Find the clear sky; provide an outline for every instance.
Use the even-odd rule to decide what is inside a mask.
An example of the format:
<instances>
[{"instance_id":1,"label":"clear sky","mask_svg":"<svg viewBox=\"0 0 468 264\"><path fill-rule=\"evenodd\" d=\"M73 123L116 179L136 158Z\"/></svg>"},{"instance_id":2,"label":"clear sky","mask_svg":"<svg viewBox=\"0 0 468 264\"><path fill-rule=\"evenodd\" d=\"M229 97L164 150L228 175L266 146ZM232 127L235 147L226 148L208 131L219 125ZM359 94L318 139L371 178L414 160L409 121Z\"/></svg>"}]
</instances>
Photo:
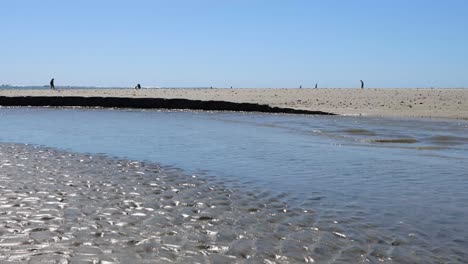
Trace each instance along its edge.
<instances>
[{"instance_id":1,"label":"clear sky","mask_svg":"<svg viewBox=\"0 0 468 264\"><path fill-rule=\"evenodd\" d=\"M46 85L53 76L57 85L118 86L133 86L137 83L147 86L281 87L311 87L318 83L320 87L357 87L362 78L368 87L468 87L468 0L245 0L150 0L146 1L94 0L67 1L61 0L13 0L0 2L0 83L19 85Z\"/></svg>"}]
</instances>

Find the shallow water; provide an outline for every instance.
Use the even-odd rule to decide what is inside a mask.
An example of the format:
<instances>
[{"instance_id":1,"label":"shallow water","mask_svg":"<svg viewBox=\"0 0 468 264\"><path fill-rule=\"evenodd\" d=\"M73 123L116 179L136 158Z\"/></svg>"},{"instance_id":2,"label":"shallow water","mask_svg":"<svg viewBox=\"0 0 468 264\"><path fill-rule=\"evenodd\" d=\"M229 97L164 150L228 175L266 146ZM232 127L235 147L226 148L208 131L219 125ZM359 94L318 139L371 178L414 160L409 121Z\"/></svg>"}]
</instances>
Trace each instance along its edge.
<instances>
[{"instance_id":1,"label":"shallow water","mask_svg":"<svg viewBox=\"0 0 468 264\"><path fill-rule=\"evenodd\" d=\"M183 169L185 173L206 177L217 186L241 190L240 200L250 192L271 198L299 211L313 211L313 219L306 226L330 234L330 243L340 252L350 247L355 249L354 253L332 254L327 258L325 253L315 252L316 261L333 261L338 256L358 261L362 255L372 261L420 263L447 261L463 263L467 258L465 251L468 246L468 185L468 162L468 121L304 116L258 114L123 110L21 108L1 108L0 113L0 141L37 144L79 152L97 153L159 163ZM294 216L286 216L285 222L298 223ZM340 244L342 239L346 240L345 245ZM304 259L302 253L295 256ZM262 224L255 226L261 231Z\"/></svg>"}]
</instances>

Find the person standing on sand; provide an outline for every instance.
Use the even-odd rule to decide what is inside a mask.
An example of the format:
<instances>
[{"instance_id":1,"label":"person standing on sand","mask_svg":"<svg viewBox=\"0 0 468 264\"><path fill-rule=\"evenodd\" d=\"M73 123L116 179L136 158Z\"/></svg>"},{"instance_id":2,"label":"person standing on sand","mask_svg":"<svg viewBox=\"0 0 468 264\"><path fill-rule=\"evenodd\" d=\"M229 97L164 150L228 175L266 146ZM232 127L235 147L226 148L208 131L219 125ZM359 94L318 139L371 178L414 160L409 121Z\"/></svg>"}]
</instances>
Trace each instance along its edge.
<instances>
[{"instance_id":1,"label":"person standing on sand","mask_svg":"<svg viewBox=\"0 0 468 264\"><path fill-rule=\"evenodd\" d=\"M54 82L54 78L52 78L50 82L50 89L55 90Z\"/></svg>"},{"instance_id":2,"label":"person standing on sand","mask_svg":"<svg viewBox=\"0 0 468 264\"><path fill-rule=\"evenodd\" d=\"M137 84L135 88L136 89L141 89L141 85L139 84Z\"/></svg>"},{"instance_id":3,"label":"person standing on sand","mask_svg":"<svg viewBox=\"0 0 468 264\"><path fill-rule=\"evenodd\" d=\"M317 82L315 85L315 89L317 89Z\"/></svg>"},{"instance_id":4,"label":"person standing on sand","mask_svg":"<svg viewBox=\"0 0 468 264\"><path fill-rule=\"evenodd\" d=\"M360 80L361 84L361 89L364 89L364 84L363 80Z\"/></svg>"}]
</instances>

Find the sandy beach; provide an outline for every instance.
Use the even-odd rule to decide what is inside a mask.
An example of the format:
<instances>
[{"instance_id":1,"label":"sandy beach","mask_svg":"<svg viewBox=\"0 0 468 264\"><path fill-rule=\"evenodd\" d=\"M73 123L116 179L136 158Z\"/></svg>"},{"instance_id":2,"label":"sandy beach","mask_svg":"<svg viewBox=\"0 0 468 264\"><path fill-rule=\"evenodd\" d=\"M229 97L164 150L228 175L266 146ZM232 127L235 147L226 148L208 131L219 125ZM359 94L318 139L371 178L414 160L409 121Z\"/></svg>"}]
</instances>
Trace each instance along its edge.
<instances>
[{"instance_id":1,"label":"sandy beach","mask_svg":"<svg viewBox=\"0 0 468 264\"><path fill-rule=\"evenodd\" d=\"M249 88L223 89L182 88L146 89L137 90L131 89L59 89L55 91L49 90L24 90L16 89L0 90L0 96L71 96L94 97L111 97L184 99L208 101L212 100L242 103L251 103L264 104L276 107L280 107L327 112L344 115L381 116L468 119L468 89L363 89L334 88L330 89L253 89Z\"/></svg>"}]
</instances>

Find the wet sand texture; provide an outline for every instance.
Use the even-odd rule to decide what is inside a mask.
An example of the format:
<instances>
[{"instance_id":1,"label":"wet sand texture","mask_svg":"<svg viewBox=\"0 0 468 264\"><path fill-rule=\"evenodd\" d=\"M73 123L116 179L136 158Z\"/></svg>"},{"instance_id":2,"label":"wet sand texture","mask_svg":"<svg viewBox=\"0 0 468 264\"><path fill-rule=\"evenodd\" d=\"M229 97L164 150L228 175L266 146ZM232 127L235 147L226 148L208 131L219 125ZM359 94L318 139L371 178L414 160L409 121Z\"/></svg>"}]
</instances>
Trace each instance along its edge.
<instances>
[{"instance_id":1,"label":"wet sand texture","mask_svg":"<svg viewBox=\"0 0 468 264\"><path fill-rule=\"evenodd\" d=\"M341 89L337 88L331 89L313 89L309 88L295 89L191 89L173 88L175 89L143 89L139 90L129 89L65 89L56 91L46 90L22 90L18 89L0 90L0 96L14 97L35 96L65 96L88 97L111 97L144 98L181 99L207 101L223 101L227 102L259 104L274 107L288 108L348 115L365 115L411 117L425 117L448 118L468 119L468 89Z\"/></svg>"},{"instance_id":2,"label":"wet sand texture","mask_svg":"<svg viewBox=\"0 0 468 264\"><path fill-rule=\"evenodd\" d=\"M318 222L325 217L314 211L288 207L280 198L263 191L256 192L230 188L213 179L185 175L178 170L145 163L72 153L17 144L0 144L0 263L224 263L365 263L425 263L451 261L432 254L430 247L408 245L405 237L400 238L379 236L377 231L368 226L370 236L351 236L338 223L318 228Z\"/></svg>"}]
</instances>

